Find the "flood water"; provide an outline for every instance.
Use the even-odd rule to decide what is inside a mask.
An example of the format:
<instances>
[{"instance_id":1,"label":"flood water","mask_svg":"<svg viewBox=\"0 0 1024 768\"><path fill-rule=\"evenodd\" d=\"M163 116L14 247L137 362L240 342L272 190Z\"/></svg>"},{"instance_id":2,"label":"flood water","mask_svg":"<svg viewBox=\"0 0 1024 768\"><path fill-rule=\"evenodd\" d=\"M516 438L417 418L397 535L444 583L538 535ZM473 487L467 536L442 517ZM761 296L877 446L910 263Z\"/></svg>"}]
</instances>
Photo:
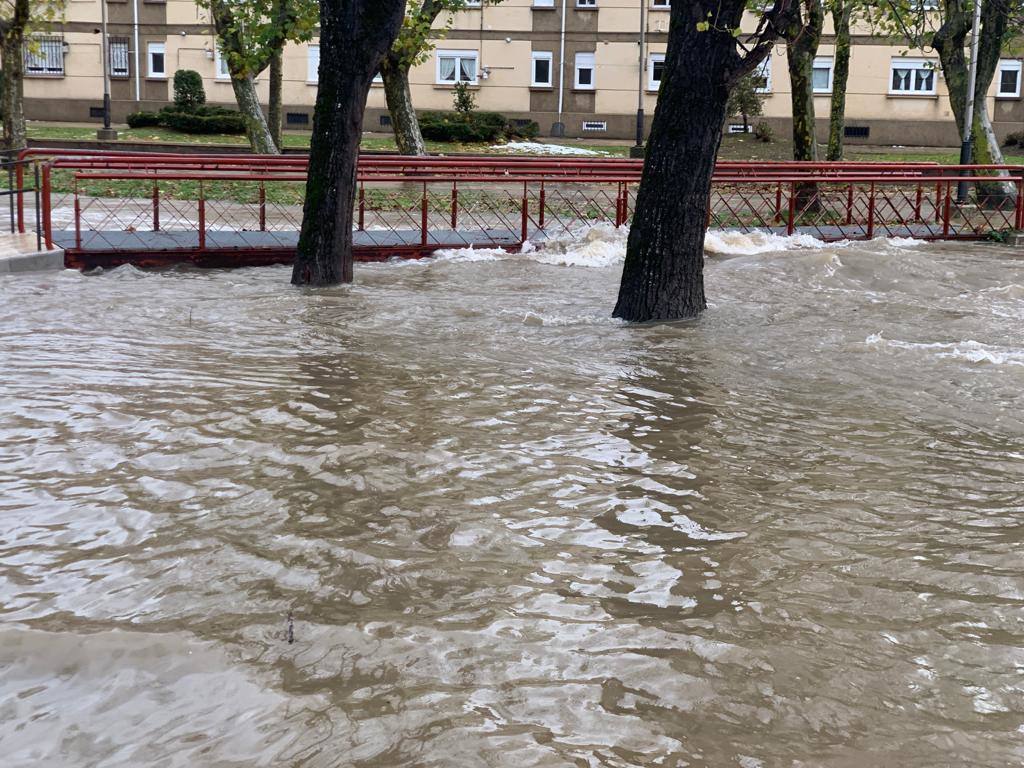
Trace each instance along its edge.
<instances>
[{"instance_id":1,"label":"flood water","mask_svg":"<svg viewBox=\"0 0 1024 768\"><path fill-rule=\"evenodd\" d=\"M289 287L290 269L29 274L0 276L0 738L5 766L431 766L1006 766L1024 763L1024 422L1024 258L1003 247L876 242L845 246L718 236L706 270L711 309L697 322L633 328L609 319L621 266L621 239L605 234L563 255L455 254L432 262L356 266L356 285L315 292Z\"/></svg>"}]
</instances>

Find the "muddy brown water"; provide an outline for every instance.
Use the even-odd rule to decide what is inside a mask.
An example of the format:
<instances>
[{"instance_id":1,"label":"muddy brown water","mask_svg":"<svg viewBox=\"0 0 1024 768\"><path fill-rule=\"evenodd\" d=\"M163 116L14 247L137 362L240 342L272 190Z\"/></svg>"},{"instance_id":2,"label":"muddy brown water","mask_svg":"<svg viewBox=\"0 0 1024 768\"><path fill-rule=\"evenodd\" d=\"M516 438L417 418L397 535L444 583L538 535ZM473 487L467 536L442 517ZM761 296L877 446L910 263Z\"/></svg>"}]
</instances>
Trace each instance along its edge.
<instances>
[{"instance_id":1,"label":"muddy brown water","mask_svg":"<svg viewBox=\"0 0 1024 768\"><path fill-rule=\"evenodd\" d=\"M710 310L695 323L630 328L608 319L621 266L601 238L563 257L468 255L433 262L358 266L355 286L306 292L288 286L289 269L0 275L0 739L5 766L1006 766L1024 762L1024 422L1024 261L1012 250L981 246L873 243L815 249L734 237L708 259Z\"/></svg>"}]
</instances>

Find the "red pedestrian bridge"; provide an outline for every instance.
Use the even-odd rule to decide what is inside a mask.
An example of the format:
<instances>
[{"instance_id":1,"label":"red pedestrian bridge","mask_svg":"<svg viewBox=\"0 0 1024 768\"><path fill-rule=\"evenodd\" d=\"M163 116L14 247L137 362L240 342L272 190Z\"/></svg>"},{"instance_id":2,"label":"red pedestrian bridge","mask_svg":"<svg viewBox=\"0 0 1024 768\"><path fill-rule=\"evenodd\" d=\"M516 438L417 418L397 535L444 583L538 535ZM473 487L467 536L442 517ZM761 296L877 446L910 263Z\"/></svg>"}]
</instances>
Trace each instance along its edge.
<instances>
[{"instance_id":1,"label":"red pedestrian bridge","mask_svg":"<svg viewBox=\"0 0 1024 768\"><path fill-rule=\"evenodd\" d=\"M209 268L288 263L294 259L300 226L307 158L303 156L204 155L32 149L23 151L20 158L37 164L40 178L40 219L46 246L64 248L67 267L83 269L131 264L148 268L186 263ZM518 250L529 240L537 244L599 224L628 225L632 215L643 163L632 159L499 156L407 157L391 155L365 155L359 161L353 230L356 261L425 257L439 249L473 247ZM1024 166L947 166L930 163L874 163L720 162L713 178L708 228L787 235L803 233L827 242L903 236L927 240L978 239L1024 227ZM17 227L25 232L27 193L17 195ZM17 190L25 188L29 162L17 165ZM965 201L958 201L958 186L965 181L973 191Z\"/></svg>"}]
</instances>

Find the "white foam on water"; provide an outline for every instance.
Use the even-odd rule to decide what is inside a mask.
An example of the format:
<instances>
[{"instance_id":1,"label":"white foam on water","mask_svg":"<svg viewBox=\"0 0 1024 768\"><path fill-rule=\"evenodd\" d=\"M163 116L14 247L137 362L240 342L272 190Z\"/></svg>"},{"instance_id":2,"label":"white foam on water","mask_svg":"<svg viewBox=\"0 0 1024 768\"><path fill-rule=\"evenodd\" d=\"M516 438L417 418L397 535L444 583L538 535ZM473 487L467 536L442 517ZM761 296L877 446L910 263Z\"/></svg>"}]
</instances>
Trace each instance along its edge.
<instances>
[{"instance_id":1,"label":"white foam on water","mask_svg":"<svg viewBox=\"0 0 1024 768\"><path fill-rule=\"evenodd\" d=\"M997 365L1024 366L1024 349L1010 349L989 345L972 340L965 340L957 342L910 342L885 338L878 332L867 337L864 343L868 346L904 350L933 352L936 357L943 358L961 359L973 363L983 363Z\"/></svg>"},{"instance_id":2,"label":"white foam on water","mask_svg":"<svg viewBox=\"0 0 1024 768\"><path fill-rule=\"evenodd\" d=\"M839 243L826 243L810 235L800 233L792 235L780 235L768 232L743 232L736 230L708 230L705 237L705 252L720 255L748 255L804 249L819 249L829 247L844 247L850 241L843 241Z\"/></svg>"},{"instance_id":3,"label":"white foam on water","mask_svg":"<svg viewBox=\"0 0 1024 768\"><path fill-rule=\"evenodd\" d=\"M512 153L537 154L579 156L608 156L607 152L568 146L535 142L511 142L506 144L491 145L488 149L495 152Z\"/></svg>"}]
</instances>

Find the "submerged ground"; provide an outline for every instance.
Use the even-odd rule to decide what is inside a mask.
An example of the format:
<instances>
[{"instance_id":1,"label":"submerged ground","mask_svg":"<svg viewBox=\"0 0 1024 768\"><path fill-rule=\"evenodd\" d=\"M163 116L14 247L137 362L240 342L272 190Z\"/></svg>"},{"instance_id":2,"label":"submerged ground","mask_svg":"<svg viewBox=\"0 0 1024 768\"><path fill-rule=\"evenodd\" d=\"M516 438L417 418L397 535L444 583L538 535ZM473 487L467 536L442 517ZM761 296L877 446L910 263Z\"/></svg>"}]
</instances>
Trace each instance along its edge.
<instances>
[{"instance_id":1,"label":"submerged ground","mask_svg":"<svg viewBox=\"0 0 1024 768\"><path fill-rule=\"evenodd\" d=\"M307 293L288 286L289 269L31 274L0 277L0 738L8 766L863 766L1003 766L1024 761L1024 587L1019 552L1024 532L1024 428L1020 408L1024 374L1024 260L1000 247L883 242L826 247L811 241L715 234L706 268L710 310L696 323L631 328L609 319L621 266L622 235L602 229L584 243L521 256L462 251L429 262L358 266L355 286Z\"/></svg>"}]
</instances>

